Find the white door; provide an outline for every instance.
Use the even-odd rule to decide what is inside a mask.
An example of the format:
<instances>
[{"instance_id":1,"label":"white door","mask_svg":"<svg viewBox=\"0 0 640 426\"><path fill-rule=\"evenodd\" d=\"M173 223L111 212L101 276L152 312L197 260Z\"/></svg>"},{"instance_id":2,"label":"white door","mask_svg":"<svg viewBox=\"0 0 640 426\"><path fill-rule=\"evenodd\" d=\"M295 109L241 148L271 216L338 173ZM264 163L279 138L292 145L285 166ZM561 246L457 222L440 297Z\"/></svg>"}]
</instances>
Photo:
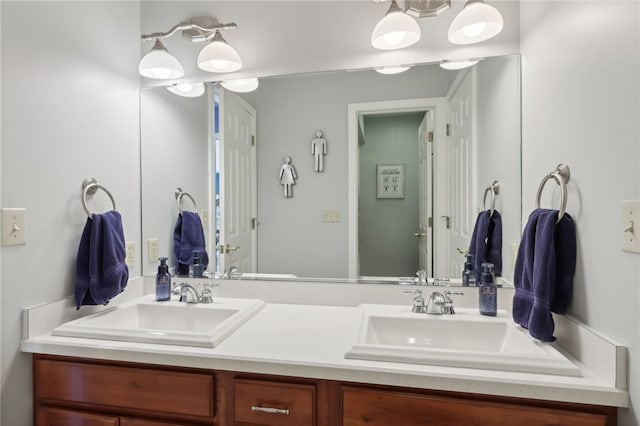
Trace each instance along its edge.
<instances>
[{"instance_id":1,"label":"white door","mask_svg":"<svg viewBox=\"0 0 640 426\"><path fill-rule=\"evenodd\" d=\"M433 186L432 159L432 152L434 133L434 111L427 111L425 114L418 131L419 137L419 221L417 225L416 237L419 238L419 269L427 271L427 276L433 276L433 229L431 225L432 219L433 191L431 190Z\"/></svg>"},{"instance_id":2,"label":"white door","mask_svg":"<svg viewBox=\"0 0 640 426\"><path fill-rule=\"evenodd\" d=\"M220 271L225 271L233 265L241 272L256 272L257 262L257 232L256 228L257 194L255 132L256 110L232 92L219 88L220 152L219 162L220 170L220 230L219 241Z\"/></svg>"},{"instance_id":3,"label":"white door","mask_svg":"<svg viewBox=\"0 0 640 426\"><path fill-rule=\"evenodd\" d=\"M459 277L463 269L465 257L459 250L468 250L471 235L474 223L475 189L476 176L474 165L474 123L473 72L468 72L449 100L450 114L449 165L447 169L449 186L448 192L449 196L448 204L449 208L449 215L441 218L440 226L448 226L449 236L449 263L448 277Z\"/></svg>"}]
</instances>

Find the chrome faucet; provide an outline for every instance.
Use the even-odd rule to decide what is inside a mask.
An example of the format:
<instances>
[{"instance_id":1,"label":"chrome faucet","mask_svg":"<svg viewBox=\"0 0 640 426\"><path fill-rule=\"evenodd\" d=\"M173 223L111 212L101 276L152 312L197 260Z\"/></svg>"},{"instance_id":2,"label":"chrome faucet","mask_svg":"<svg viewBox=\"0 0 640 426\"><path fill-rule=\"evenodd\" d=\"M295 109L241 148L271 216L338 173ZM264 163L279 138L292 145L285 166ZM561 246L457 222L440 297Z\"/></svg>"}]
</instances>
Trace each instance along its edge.
<instances>
[{"instance_id":1,"label":"chrome faucet","mask_svg":"<svg viewBox=\"0 0 640 426\"><path fill-rule=\"evenodd\" d=\"M232 265L224 272L223 277L224 278L232 279L241 277L242 273L238 271L237 267Z\"/></svg>"},{"instance_id":2,"label":"chrome faucet","mask_svg":"<svg viewBox=\"0 0 640 426\"><path fill-rule=\"evenodd\" d=\"M451 291L447 290L443 292L436 291L431 294L428 301L426 308L426 313L430 314L439 315L451 315L456 314L453 305L453 300L448 296L453 295L462 295L465 293L458 291Z\"/></svg>"},{"instance_id":3,"label":"chrome faucet","mask_svg":"<svg viewBox=\"0 0 640 426\"><path fill-rule=\"evenodd\" d=\"M179 295L180 297L179 301L187 303L213 303L213 294L211 289L211 285L217 286L217 284L204 283L202 292L199 294L197 287L197 284L193 285L186 282L174 284L172 291L173 295Z\"/></svg>"}]
</instances>

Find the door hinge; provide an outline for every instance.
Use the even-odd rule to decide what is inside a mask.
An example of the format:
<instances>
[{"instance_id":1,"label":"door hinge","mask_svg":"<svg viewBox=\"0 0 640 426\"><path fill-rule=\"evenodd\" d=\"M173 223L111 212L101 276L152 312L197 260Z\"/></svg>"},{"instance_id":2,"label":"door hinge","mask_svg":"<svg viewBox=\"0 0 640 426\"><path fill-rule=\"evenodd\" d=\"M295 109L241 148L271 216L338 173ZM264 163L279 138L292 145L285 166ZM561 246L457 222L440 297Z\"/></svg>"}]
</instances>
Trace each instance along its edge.
<instances>
[{"instance_id":1,"label":"door hinge","mask_svg":"<svg viewBox=\"0 0 640 426\"><path fill-rule=\"evenodd\" d=\"M450 136L450 124L446 124L446 136Z\"/></svg>"},{"instance_id":2,"label":"door hinge","mask_svg":"<svg viewBox=\"0 0 640 426\"><path fill-rule=\"evenodd\" d=\"M433 142L434 138L434 136L433 131L429 131L427 135L427 138L428 142Z\"/></svg>"},{"instance_id":3,"label":"door hinge","mask_svg":"<svg viewBox=\"0 0 640 426\"><path fill-rule=\"evenodd\" d=\"M251 218L251 229L256 229L257 223L257 218Z\"/></svg>"},{"instance_id":4,"label":"door hinge","mask_svg":"<svg viewBox=\"0 0 640 426\"><path fill-rule=\"evenodd\" d=\"M255 146L255 135L251 135L251 146Z\"/></svg>"},{"instance_id":5,"label":"door hinge","mask_svg":"<svg viewBox=\"0 0 640 426\"><path fill-rule=\"evenodd\" d=\"M433 217L428 217L427 226L430 228L434 227L433 226Z\"/></svg>"}]
</instances>

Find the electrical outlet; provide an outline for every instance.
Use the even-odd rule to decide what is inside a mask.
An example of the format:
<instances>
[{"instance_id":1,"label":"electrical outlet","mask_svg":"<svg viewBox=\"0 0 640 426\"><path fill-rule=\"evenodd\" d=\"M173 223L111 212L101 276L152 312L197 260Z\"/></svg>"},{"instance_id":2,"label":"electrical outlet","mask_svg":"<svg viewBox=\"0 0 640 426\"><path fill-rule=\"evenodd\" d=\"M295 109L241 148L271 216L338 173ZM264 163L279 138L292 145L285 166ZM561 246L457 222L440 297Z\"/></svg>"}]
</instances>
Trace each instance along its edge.
<instances>
[{"instance_id":1,"label":"electrical outlet","mask_svg":"<svg viewBox=\"0 0 640 426\"><path fill-rule=\"evenodd\" d=\"M159 243L157 238L152 238L154 239L148 239L147 241L148 263L156 263L159 257Z\"/></svg>"},{"instance_id":2,"label":"electrical outlet","mask_svg":"<svg viewBox=\"0 0 640 426\"><path fill-rule=\"evenodd\" d=\"M26 209L22 208L3 208L1 216L2 222L2 246L15 245L19 245L26 244Z\"/></svg>"},{"instance_id":3,"label":"electrical outlet","mask_svg":"<svg viewBox=\"0 0 640 426\"><path fill-rule=\"evenodd\" d=\"M135 242L133 241L127 241L125 245L126 247L126 256L125 261L126 265L131 269L134 268L135 264Z\"/></svg>"},{"instance_id":4,"label":"electrical outlet","mask_svg":"<svg viewBox=\"0 0 640 426\"><path fill-rule=\"evenodd\" d=\"M640 200L623 200L621 203L621 220L622 250L630 252L640 253Z\"/></svg>"},{"instance_id":5,"label":"electrical outlet","mask_svg":"<svg viewBox=\"0 0 640 426\"><path fill-rule=\"evenodd\" d=\"M322 222L327 223L337 223L341 222L341 212L342 211L338 210L325 209L322 213Z\"/></svg>"},{"instance_id":6,"label":"electrical outlet","mask_svg":"<svg viewBox=\"0 0 640 426\"><path fill-rule=\"evenodd\" d=\"M208 227L209 223L208 216L208 211L204 209L201 209L199 213L205 234L208 232Z\"/></svg>"}]
</instances>

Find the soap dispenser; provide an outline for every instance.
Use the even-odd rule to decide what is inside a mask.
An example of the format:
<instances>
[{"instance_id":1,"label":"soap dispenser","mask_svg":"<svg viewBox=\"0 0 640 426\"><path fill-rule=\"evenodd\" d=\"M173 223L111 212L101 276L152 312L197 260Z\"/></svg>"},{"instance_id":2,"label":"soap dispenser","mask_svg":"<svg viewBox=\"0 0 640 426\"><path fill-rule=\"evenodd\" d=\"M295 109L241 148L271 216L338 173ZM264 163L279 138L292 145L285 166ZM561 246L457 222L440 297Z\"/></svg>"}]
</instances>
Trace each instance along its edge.
<instances>
[{"instance_id":1,"label":"soap dispenser","mask_svg":"<svg viewBox=\"0 0 640 426\"><path fill-rule=\"evenodd\" d=\"M479 289L479 310L482 315L492 316L496 316L497 312L497 288L495 283L493 270L494 266L492 263L482 263L482 271Z\"/></svg>"},{"instance_id":2,"label":"soap dispenser","mask_svg":"<svg viewBox=\"0 0 640 426\"><path fill-rule=\"evenodd\" d=\"M192 256L192 261L190 265L189 272L189 277L202 278L203 276L203 265L200 259L200 252L194 250Z\"/></svg>"},{"instance_id":3,"label":"soap dispenser","mask_svg":"<svg viewBox=\"0 0 640 426\"><path fill-rule=\"evenodd\" d=\"M474 266L474 258L475 258L474 254L468 253L466 255L466 259L462 273L462 286L477 286L476 278L476 274Z\"/></svg>"},{"instance_id":4,"label":"soap dispenser","mask_svg":"<svg viewBox=\"0 0 640 426\"><path fill-rule=\"evenodd\" d=\"M171 294L171 277L167 263L167 257L159 257L160 263L156 277L156 301L165 301L170 300Z\"/></svg>"}]
</instances>

